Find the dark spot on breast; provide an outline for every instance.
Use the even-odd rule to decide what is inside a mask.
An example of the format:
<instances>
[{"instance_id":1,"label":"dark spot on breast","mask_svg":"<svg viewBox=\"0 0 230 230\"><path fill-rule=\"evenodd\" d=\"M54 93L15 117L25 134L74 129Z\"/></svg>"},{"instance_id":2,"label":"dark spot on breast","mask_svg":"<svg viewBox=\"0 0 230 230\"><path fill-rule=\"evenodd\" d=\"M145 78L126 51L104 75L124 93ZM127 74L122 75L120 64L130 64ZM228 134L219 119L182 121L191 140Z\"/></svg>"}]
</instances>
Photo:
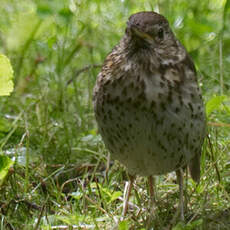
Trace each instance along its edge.
<instances>
[{"instance_id":1,"label":"dark spot on breast","mask_svg":"<svg viewBox=\"0 0 230 230\"><path fill-rule=\"evenodd\" d=\"M109 118L112 119L112 112L113 111L109 110L108 113L107 113Z\"/></svg>"},{"instance_id":2,"label":"dark spot on breast","mask_svg":"<svg viewBox=\"0 0 230 230\"><path fill-rule=\"evenodd\" d=\"M174 84L175 84L175 88L177 88L177 90L180 90L180 81L178 80L173 80Z\"/></svg>"},{"instance_id":3,"label":"dark spot on breast","mask_svg":"<svg viewBox=\"0 0 230 230\"><path fill-rule=\"evenodd\" d=\"M144 91L143 91L138 95L138 99L139 99L143 101L147 100L146 99Z\"/></svg>"},{"instance_id":4,"label":"dark spot on breast","mask_svg":"<svg viewBox=\"0 0 230 230\"><path fill-rule=\"evenodd\" d=\"M193 110L194 110L192 105L190 101L188 104L188 105L191 111L193 112Z\"/></svg>"},{"instance_id":5,"label":"dark spot on breast","mask_svg":"<svg viewBox=\"0 0 230 230\"><path fill-rule=\"evenodd\" d=\"M109 144L114 146L114 142L112 138L108 138Z\"/></svg>"},{"instance_id":6,"label":"dark spot on breast","mask_svg":"<svg viewBox=\"0 0 230 230\"><path fill-rule=\"evenodd\" d=\"M107 121L107 116L108 115L104 114L103 119L105 121Z\"/></svg>"},{"instance_id":7,"label":"dark spot on breast","mask_svg":"<svg viewBox=\"0 0 230 230\"><path fill-rule=\"evenodd\" d=\"M134 83L132 81L129 86L128 87L128 88L133 89L134 87Z\"/></svg>"},{"instance_id":8,"label":"dark spot on breast","mask_svg":"<svg viewBox=\"0 0 230 230\"><path fill-rule=\"evenodd\" d=\"M126 102L130 104L132 100L130 96L129 99L128 97L126 101L128 101Z\"/></svg>"},{"instance_id":9,"label":"dark spot on breast","mask_svg":"<svg viewBox=\"0 0 230 230\"><path fill-rule=\"evenodd\" d=\"M164 112L166 110L166 106L165 103L161 102L160 105L161 108Z\"/></svg>"},{"instance_id":10,"label":"dark spot on breast","mask_svg":"<svg viewBox=\"0 0 230 230\"><path fill-rule=\"evenodd\" d=\"M122 153L123 153L124 147L122 146L120 147L119 148L119 152Z\"/></svg>"},{"instance_id":11,"label":"dark spot on breast","mask_svg":"<svg viewBox=\"0 0 230 230\"><path fill-rule=\"evenodd\" d=\"M141 103L140 102L139 100L136 101L132 104L136 107L139 107Z\"/></svg>"},{"instance_id":12,"label":"dark spot on breast","mask_svg":"<svg viewBox=\"0 0 230 230\"><path fill-rule=\"evenodd\" d=\"M125 96L127 96L127 88L125 86L122 91L122 95Z\"/></svg>"},{"instance_id":13,"label":"dark spot on breast","mask_svg":"<svg viewBox=\"0 0 230 230\"><path fill-rule=\"evenodd\" d=\"M193 117L194 119L198 119L198 114L194 114Z\"/></svg>"},{"instance_id":14,"label":"dark spot on breast","mask_svg":"<svg viewBox=\"0 0 230 230\"><path fill-rule=\"evenodd\" d=\"M161 81L160 83L160 87L163 88L165 86L164 82Z\"/></svg>"},{"instance_id":15,"label":"dark spot on breast","mask_svg":"<svg viewBox=\"0 0 230 230\"><path fill-rule=\"evenodd\" d=\"M140 86L143 91L145 90L146 86L144 81L143 80L140 82Z\"/></svg>"},{"instance_id":16,"label":"dark spot on breast","mask_svg":"<svg viewBox=\"0 0 230 230\"><path fill-rule=\"evenodd\" d=\"M164 117L159 118L156 122L157 124L158 125L163 125L164 119Z\"/></svg>"},{"instance_id":17,"label":"dark spot on breast","mask_svg":"<svg viewBox=\"0 0 230 230\"><path fill-rule=\"evenodd\" d=\"M167 135L167 140L170 141L174 140L175 138L176 137L170 134Z\"/></svg>"},{"instance_id":18,"label":"dark spot on breast","mask_svg":"<svg viewBox=\"0 0 230 230\"><path fill-rule=\"evenodd\" d=\"M172 92L170 90L167 97L168 102L171 103L172 101Z\"/></svg>"},{"instance_id":19,"label":"dark spot on breast","mask_svg":"<svg viewBox=\"0 0 230 230\"><path fill-rule=\"evenodd\" d=\"M182 164L184 159L184 155L181 155L181 156L176 166L176 168L179 168L184 165Z\"/></svg>"},{"instance_id":20,"label":"dark spot on breast","mask_svg":"<svg viewBox=\"0 0 230 230\"><path fill-rule=\"evenodd\" d=\"M176 114L177 112L178 114L180 110L177 106L175 109Z\"/></svg>"},{"instance_id":21,"label":"dark spot on breast","mask_svg":"<svg viewBox=\"0 0 230 230\"><path fill-rule=\"evenodd\" d=\"M148 135L148 140L151 141L152 139L152 135Z\"/></svg>"},{"instance_id":22,"label":"dark spot on breast","mask_svg":"<svg viewBox=\"0 0 230 230\"><path fill-rule=\"evenodd\" d=\"M190 134L186 133L185 138L185 145L188 146L189 139L189 135Z\"/></svg>"},{"instance_id":23,"label":"dark spot on breast","mask_svg":"<svg viewBox=\"0 0 230 230\"><path fill-rule=\"evenodd\" d=\"M157 114L154 112L152 112L153 118L156 119L157 119Z\"/></svg>"},{"instance_id":24,"label":"dark spot on breast","mask_svg":"<svg viewBox=\"0 0 230 230\"><path fill-rule=\"evenodd\" d=\"M162 98L163 94L162 93L158 93L158 98Z\"/></svg>"},{"instance_id":25,"label":"dark spot on breast","mask_svg":"<svg viewBox=\"0 0 230 230\"><path fill-rule=\"evenodd\" d=\"M151 102L151 106L150 104L151 108L154 107L155 107L156 103L153 99Z\"/></svg>"},{"instance_id":26,"label":"dark spot on breast","mask_svg":"<svg viewBox=\"0 0 230 230\"><path fill-rule=\"evenodd\" d=\"M116 118L120 121L123 119L121 118L123 117L119 116Z\"/></svg>"},{"instance_id":27,"label":"dark spot on breast","mask_svg":"<svg viewBox=\"0 0 230 230\"><path fill-rule=\"evenodd\" d=\"M180 93L179 95L178 99L179 97L179 101L182 107L183 104L183 101L182 96Z\"/></svg>"},{"instance_id":28,"label":"dark spot on breast","mask_svg":"<svg viewBox=\"0 0 230 230\"><path fill-rule=\"evenodd\" d=\"M167 85L170 91L171 91L173 87L171 81L167 79Z\"/></svg>"},{"instance_id":29,"label":"dark spot on breast","mask_svg":"<svg viewBox=\"0 0 230 230\"><path fill-rule=\"evenodd\" d=\"M104 82L104 86L107 86L110 82L110 80L108 80Z\"/></svg>"},{"instance_id":30,"label":"dark spot on breast","mask_svg":"<svg viewBox=\"0 0 230 230\"><path fill-rule=\"evenodd\" d=\"M117 85L117 81L113 80L115 81L112 81L112 84L111 84L114 89Z\"/></svg>"},{"instance_id":31,"label":"dark spot on breast","mask_svg":"<svg viewBox=\"0 0 230 230\"><path fill-rule=\"evenodd\" d=\"M147 112L148 110L148 108L143 104L140 109L144 112Z\"/></svg>"}]
</instances>

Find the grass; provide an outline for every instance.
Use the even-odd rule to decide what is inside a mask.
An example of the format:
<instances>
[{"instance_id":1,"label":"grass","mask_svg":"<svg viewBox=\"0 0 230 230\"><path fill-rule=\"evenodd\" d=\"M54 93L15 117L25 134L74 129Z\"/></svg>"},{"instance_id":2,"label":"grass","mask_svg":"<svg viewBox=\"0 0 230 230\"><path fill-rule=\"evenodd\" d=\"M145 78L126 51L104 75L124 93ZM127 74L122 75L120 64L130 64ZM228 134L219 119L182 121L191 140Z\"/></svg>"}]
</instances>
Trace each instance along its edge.
<instances>
[{"instance_id":1,"label":"grass","mask_svg":"<svg viewBox=\"0 0 230 230\"><path fill-rule=\"evenodd\" d=\"M0 189L0 229L143 229L163 229L167 227L175 230L210 229L230 229L230 155L229 151L230 143L230 116L229 91L230 81L229 74L230 28L226 22L229 1L211 1L205 0L200 4L183 0L174 1L174 7L167 7L172 1L88 1L75 3L67 1L30 1L2 0L0 12L0 51L11 59L15 74L15 90L11 97L0 98L0 144L2 152L16 161ZM186 181L187 187L188 206L185 223L170 223L178 205L178 188L174 173L156 177L157 204L154 217L150 220L149 197L146 187L146 178L137 178L131 198L131 206L126 219L120 221L122 210L122 195L128 178L124 168L116 162L108 163L108 154L97 131L92 108L92 91L98 71L106 55L122 36L128 16L136 11L158 9L168 18L176 34L188 49L195 62L198 72L198 76L206 104L208 127L207 137L203 148L201 165L202 173L201 182L197 186L189 177Z\"/></svg>"}]
</instances>

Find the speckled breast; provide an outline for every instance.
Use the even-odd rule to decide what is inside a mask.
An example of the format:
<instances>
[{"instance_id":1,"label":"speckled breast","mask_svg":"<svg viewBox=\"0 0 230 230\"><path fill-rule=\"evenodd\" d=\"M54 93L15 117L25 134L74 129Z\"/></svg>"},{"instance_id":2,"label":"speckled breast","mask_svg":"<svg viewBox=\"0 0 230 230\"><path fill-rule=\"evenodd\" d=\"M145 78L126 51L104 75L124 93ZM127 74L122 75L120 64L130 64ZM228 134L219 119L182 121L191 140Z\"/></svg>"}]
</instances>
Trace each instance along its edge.
<instances>
[{"instance_id":1,"label":"speckled breast","mask_svg":"<svg viewBox=\"0 0 230 230\"><path fill-rule=\"evenodd\" d=\"M204 137L205 121L204 109L201 97L194 74L189 68L182 81L175 69L167 68L163 74L158 71L153 73L142 71L133 72L130 67L123 75L119 74L119 70L112 76L109 74L105 76L100 73L94 91L94 108L99 130L106 146L111 153L112 158L118 160L127 167L129 173L145 176L159 174L163 174L177 169L188 163L196 154L200 152Z\"/></svg>"}]
</instances>

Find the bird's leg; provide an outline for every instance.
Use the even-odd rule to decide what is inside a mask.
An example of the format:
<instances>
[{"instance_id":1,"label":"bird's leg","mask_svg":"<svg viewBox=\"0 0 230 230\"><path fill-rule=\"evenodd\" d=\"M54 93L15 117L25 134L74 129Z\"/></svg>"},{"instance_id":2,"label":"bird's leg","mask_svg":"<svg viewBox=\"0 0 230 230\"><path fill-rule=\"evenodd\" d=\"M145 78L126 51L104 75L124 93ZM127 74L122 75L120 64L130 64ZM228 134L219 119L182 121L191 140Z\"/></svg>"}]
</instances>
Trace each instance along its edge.
<instances>
[{"instance_id":1,"label":"bird's leg","mask_svg":"<svg viewBox=\"0 0 230 230\"><path fill-rule=\"evenodd\" d=\"M154 191L155 185L155 181L153 176L149 176L148 178L149 188L150 201L150 205L152 206L154 205L156 200L155 199L155 189Z\"/></svg>"},{"instance_id":2,"label":"bird's leg","mask_svg":"<svg viewBox=\"0 0 230 230\"><path fill-rule=\"evenodd\" d=\"M184 221L184 207L183 192L183 172L182 168L181 168L177 170L176 173L179 186L179 208L178 206L180 213L180 217L181 221Z\"/></svg>"},{"instance_id":3,"label":"bird's leg","mask_svg":"<svg viewBox=\"0 0 230 230\"><path fill-rule=\"evenodd\" d=\"M126 215L128 208L128 203L131 192L133 186L134 176L130 175L129 176L129 181L127 190L124 192L124 196L123 209L122 216L124 217Z\"/></svg>"},{"instance_id":4,"label":"bird's leg","mask_svg":"<svg viewBox=\"0 0 230 230\"><path fill-rule=\"evenodd\" d=\"M146 226L150 228L152 222L155 217L155 209L156 205L155 192L155 181L153 176L149 176L148 178L149 194L150 198L149 205L149 209L150 213L149 217L148 217L146 222Z\"/></svg>"}]
</instances>

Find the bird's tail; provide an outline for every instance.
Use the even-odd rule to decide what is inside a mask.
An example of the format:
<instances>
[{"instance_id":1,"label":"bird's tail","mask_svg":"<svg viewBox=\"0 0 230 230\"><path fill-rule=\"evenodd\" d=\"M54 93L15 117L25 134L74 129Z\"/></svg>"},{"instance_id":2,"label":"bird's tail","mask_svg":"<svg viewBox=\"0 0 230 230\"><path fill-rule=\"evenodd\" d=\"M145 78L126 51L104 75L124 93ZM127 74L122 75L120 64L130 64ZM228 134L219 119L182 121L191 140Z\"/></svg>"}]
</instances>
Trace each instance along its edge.
<instances>
[{"instance_id":1,"label":"bird's tail","mask_svg":"<svg viewBox=\"0 0 230 230\"><path fill-rule=\"evenodd\" d=\"M188 165L192 179L196 182L199 183L200 179L200 154L196 154L194 158L190 161L189 165Z\"/></svg>"}]
</instances>

